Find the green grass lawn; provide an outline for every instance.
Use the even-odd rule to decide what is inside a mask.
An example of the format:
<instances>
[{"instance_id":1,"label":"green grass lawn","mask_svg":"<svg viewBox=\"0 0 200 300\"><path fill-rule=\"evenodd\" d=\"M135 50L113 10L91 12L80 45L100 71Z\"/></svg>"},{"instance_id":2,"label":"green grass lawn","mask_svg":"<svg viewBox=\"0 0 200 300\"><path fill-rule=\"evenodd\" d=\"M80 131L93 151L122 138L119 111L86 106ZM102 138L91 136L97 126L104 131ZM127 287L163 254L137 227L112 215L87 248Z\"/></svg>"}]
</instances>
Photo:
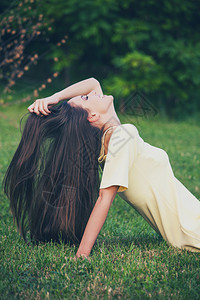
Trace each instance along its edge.
<instances>
[{"instance_id":1,"label":"green grass lawn","mask_svg":"<svg viewBox=\"0 0 200 300\"><path fill-rule=\"evenodd\" d=\"M200 299L200 254L177 249L170 246L152 230L150 226L125 202L117 196L110 210L105 224L92 251L90 261L80 259L75 261L74 258L77 248L62 244L57 245L52 243L42 244L38 246L29 246L25 244L13 225L8 201L1 190L0 195L1 202L0 209L1 224L0 228L1 234L0 299L137 299ZM175 123L158 118L144 119L129 118L128 122L132 122L138 127L140 134L144 140L167 151L176 177L200 200L200 126L191 121ZM5 171L20 140L19 120L26 111L24 105L5 108L1 108L0 115L0 176L2 181ZM122 116L122 123L128 123Z\"/></svg>"}]
</instances>

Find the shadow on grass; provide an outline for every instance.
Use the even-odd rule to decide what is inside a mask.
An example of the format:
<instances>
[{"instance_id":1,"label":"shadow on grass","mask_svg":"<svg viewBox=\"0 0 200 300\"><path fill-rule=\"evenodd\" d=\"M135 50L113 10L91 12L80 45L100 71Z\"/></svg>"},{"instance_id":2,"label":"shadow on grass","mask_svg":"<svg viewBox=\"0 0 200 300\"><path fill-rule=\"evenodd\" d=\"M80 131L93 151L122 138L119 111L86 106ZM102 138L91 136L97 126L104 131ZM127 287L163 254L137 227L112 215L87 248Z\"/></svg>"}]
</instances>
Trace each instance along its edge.
<instances>
[{"instance_id":1,"label":"shadow on grass","mask_svg":"<svg viewBox=\"0 0 200 300\"><path fill-rule=\"evenodd\" d=\"M145 234L144 235L136 236L131 235L126 237L121 237L103 238L104 237L99 238L96 244L101 247L103 245L107 247L109 249L115 247L122 247L129 248L133 247L133 244L135 247L139 247L143 249L151 248L155 248L159 247L162 242L166 243L165 242L161 236L157 234L153 235L149 235Z\"/></svg>"},{"instance_id":2,"label":"shadow on grass","mask_svg":"<svg viewBox=\"0 0 200 300\"><path fill-rule=\"evenodd\" d=\"M143 234L145 235L135 236L132 235L124 237L120 236L108 238L109 237L99 236L98 240L95 243L95 248L104 246L105 247L110 251L114 248L122 248L128 250L135 247L138 248L145 250L143 249L148 249L157 248L162 245L163 246L162 242L166 243L163 239L162 237L157 234L153 235ZM73 248L73 247L78 248L79 244L75 245L69 243L62 240L58 241L48 241L44 242L28 241L25 243L29 246L34 248L39 246L50 245L59 246L61 245Z\"/></svg>"}]
</instances>

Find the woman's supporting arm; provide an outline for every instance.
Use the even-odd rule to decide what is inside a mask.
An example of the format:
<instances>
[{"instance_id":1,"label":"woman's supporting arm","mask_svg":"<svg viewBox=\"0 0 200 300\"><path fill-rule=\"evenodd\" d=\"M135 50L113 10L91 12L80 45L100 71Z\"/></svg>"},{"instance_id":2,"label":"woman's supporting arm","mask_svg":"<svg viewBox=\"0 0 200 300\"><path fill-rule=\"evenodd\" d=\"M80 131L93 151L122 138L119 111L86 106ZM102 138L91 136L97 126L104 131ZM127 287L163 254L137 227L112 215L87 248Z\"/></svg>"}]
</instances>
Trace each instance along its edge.
<instances>
[{"instance_id":1,"label":"woman's supporting arm","mask_svg":"<svg viewBox=\"0 0 200 300\"><path fill-rule=\"evenodd\" d=\"M74 84L48 97L40 99L38 99L32 104L28 107L29 112L33 112L40 116L40 114L48 115L50 112L48 108L49 105L54 105L58 103L59 101L77 96L86 95L92 91L95 90L98 94L103 95L103 93L99 81L94 78L91 78L84 80Z\"/></svg>"},{"instance_id":2,"label":"woman's supporting arm","mask_svg":"<svg viewBox=\"0 0 200 300\"><path fill-rule=\"evenodd\" d=\"M89 256L89 255L97 237L105 221L110 207L116 195L118 188L118 186L113 186L100 190L99 196L92 212L89 219L86 227L80 244L78 250L76 254L77 257L83 256L85 257Z\"/></svg>"}]
</instances>

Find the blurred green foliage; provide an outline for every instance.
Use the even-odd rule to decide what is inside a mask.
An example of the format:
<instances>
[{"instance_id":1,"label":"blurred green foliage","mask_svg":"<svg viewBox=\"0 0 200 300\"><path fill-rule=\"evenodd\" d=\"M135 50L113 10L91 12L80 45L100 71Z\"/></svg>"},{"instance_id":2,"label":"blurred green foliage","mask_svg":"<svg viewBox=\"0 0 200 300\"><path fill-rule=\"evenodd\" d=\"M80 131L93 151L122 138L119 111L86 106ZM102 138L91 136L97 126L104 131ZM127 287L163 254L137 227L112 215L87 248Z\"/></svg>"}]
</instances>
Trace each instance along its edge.
<instances>
[{"instance_id":1,"label":"blurred green foliage","mask_svg":"<svg viewBox=\"0 0 200 300\"><path fill-rule=\"evenodd\" d=\"M135 0L86 0L82 1L76 0L51 0L39 2L38 13L44 14L45 18L54 21L53 29L48 34L55 43L46 61L46 72L50 72L50 67L54 71L61 71L63 82L63 87L69 84L91 76L95 77L102 83L106 93L111 93L120 101L136 91L141 90L155 106L165 111L168 115L175 117L193 114L200 110L199 96L200 92L200 43L199 39L200 23L199 1L160 0L162 1L150 0L143 1ZM68 37L67 43L61 48L56 46L57 40L67 35ZM48 63L48 58L57 56L60 60L53 65Z\"/></svg>"}]
</instances>

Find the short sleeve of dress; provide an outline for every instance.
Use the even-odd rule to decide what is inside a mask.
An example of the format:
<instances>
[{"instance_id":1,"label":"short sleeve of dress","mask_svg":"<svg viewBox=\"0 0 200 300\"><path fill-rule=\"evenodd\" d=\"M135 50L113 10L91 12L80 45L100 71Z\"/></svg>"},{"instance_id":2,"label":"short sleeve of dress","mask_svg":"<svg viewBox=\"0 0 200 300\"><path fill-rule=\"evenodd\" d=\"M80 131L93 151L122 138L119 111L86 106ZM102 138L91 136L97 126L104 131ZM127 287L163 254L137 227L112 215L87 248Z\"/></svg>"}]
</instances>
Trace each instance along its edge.
<instances>
[{"instance_id":1,"label":"short sleeve of dress","mask_svg":"<svg viewBox=\"0 0 200 300\"><path fill-rule=\"evenodd\" d=\"M109 187L115 185L119 185L118 192L125 191L128 187L128 182L129 170L133 163L136 149L136 145L137 131L136 127L130 124L125 124L117 127L113 133L110 139L108 147L108 151L105 162L101 182L100 189Z\"/></svg>"}]
</instances>

